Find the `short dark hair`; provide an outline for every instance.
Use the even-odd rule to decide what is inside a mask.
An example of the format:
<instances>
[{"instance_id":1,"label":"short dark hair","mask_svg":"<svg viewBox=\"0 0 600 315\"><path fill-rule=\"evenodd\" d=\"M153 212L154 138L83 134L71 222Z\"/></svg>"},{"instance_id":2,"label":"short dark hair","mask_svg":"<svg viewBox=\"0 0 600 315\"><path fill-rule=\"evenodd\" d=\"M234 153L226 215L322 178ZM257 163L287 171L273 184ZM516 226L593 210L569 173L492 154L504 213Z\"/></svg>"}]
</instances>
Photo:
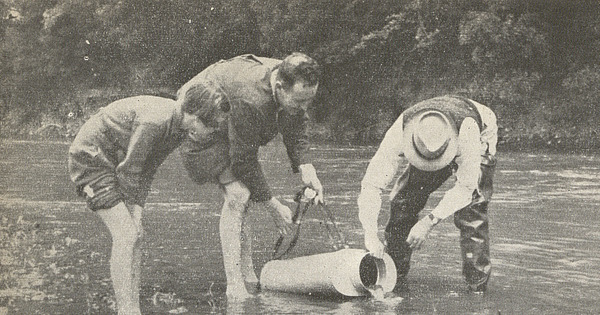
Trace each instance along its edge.
<instances>
[{"instance_id":1,"label":"short dark hair","mask_svg":"<svg viewBox=\"0 0 600 315\"><path fill-rule=\"evenodd\" d=\"M229 111L229 105L224 94L218 85L211 81L202 79L202 80L193 79L180 88L177 94L177 101L181 103L183 112L199 117L205 125L213 127L217 125L217 117L223 113Z\"/></svg>"},{"instance_id":2,"label":"short dark hair","mask_svg":"<svg viewBox=\"0 0 600 315\"><path fill-rule=\"evenodd\" d=\"M298 52L294 52L285 58L280 65L278 75L283 85L286 89L294 85L298 79L306 81L311 86L318 84L321 71L317 62L306 54Z\"/></svg>"}]
</instances>

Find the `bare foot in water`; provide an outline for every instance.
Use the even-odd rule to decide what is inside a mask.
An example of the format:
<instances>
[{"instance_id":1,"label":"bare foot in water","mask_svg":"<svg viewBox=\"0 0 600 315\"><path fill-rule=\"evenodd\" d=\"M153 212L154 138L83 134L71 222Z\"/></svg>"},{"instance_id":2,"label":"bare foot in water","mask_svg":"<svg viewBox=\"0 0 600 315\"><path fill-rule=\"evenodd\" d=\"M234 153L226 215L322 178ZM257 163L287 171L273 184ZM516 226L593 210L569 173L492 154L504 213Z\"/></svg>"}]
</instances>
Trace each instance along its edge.
<instances>
[{"instance_id":1,"label":"bare foot in water","mask_svg":"<svg viewBox=\"0 0 600 315\"><path fill-rule=\"evenodd\" d=\"M249 298L253 297L253 295L249 294L244 285L239 287L228 287L226 293L227 298L228 302L237 302L245 300Z\"/></svg>"},{"instance_id":2,"label":"bare foot in water","mask_svg":"<svg viewBox=\"0 0 600 315\"><path fill-rule=\"evenodd\" d=\"M259 281L258 280L256 281L251 281L253 282L246 281L245 284L246 290L251 294L257 294L260 292L261 288Z\"/></svg>"}]
</instances>

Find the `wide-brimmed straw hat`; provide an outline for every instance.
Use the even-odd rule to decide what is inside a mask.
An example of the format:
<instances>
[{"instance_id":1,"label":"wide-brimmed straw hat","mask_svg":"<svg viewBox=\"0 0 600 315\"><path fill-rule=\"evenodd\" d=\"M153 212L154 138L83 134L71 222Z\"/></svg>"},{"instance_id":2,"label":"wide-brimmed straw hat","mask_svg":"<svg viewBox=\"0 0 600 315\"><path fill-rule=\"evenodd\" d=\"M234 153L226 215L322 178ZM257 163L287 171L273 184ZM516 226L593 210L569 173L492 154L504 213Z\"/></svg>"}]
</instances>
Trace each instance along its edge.
<instances>
[{"instance_id":1,"label":"wide-brimmed straw hat","mask_svg":"<svg viewBox=\"0 0 600 315\"><path fill-rule=\"evenodd\" d=\"M457 143L458 133L454 124L451 119L441 112L436 110L429 110L415 116L415 117L406 122L403 132L403 152L409 163L419 169L425 171L436 171L450 164L457 154Z\"/></svg>"}]
</instances>

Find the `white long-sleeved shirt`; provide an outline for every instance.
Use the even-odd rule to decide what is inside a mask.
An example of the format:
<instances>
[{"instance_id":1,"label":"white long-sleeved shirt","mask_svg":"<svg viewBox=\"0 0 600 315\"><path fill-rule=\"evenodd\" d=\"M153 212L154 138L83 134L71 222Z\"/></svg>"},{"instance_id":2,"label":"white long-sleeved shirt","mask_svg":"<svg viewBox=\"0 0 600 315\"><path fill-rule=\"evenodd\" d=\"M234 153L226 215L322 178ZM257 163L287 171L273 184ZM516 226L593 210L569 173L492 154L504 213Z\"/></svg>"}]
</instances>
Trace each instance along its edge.
<instances>
[{"instance_id":1,"label":"white long-sleeved shirt","mask_svg":"<svg viewBox=\"0 0 600 315\"><path fill-rule=\"evenodd\" d=\"M481 116L483 127L481 131L474 118L466 118L460 126L458 140L458 151L455 161L459 167L455 173L456 181L454 187L448 190L432 212L438 218L443 219L470 204L473 191L477 188L481 171L480 167L481 157L487 150L491 155L496 155L497 133L498 128L495 115L491 109L479 103L472 101ZM359 219L366 233L377 233L377 221L381 206L381 193L394 179L404 155L402 151L403 127L403 114L396 121L386 133L376 153L370 162L362 182L361 192L358 199L359 213ZM397 182L390 195L390 200L395 196L399 188Z\"/></svg>"}]
</instances>

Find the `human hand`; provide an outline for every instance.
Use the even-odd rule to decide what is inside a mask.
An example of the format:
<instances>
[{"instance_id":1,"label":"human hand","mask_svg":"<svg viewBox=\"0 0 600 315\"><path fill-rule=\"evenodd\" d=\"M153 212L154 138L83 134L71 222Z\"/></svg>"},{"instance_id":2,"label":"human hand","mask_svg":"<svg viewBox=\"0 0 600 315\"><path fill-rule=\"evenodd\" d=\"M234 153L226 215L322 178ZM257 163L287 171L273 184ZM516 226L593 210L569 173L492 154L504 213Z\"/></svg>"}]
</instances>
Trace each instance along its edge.
<instances>
[{"instance_id":1,"label":"human hand","mask_svg":"<svg viewBox=\"0 0 600 315\"><path fill-rule=\"evenodd\" d=\"M424 217L416 223L411 230L408 236L406 241L410 246L410 248L415 249L419 249L423 244L433 226L433 223L428 217Z\"/></svg>"},{"instance_id":2,"label":"human hand","mask_svg":"<svg viewBox=\"0 0 600 315\"><path fill-rule=\"evenodd\" d=\"M320 181L317 176L315 168L312 164L304 164L299 166L303 183L305 186L309 187L317 192L317 194L314 200L316 204L320 203L324 203L323 192L323 188Z\"/></svg>"},{"instance_id":3,"label":"human hand","mask_svg":"<svg viewBox=\"0 0 600 315\"><path fill-rule=\"evenodd\" d=\"M271 198L270 200L266 202L267 207L270 211L276 226L280 233L284 235L291 233L292 215L292 211L286 206L281 203L275 198Z\"/></svg>"},{"instance_id":4,"label":"human hand","mask_svg":"<svg viewBox=\"0 0 600 315\"><path fill-rule=\"evenodd\" d=\"M385 245L382 243L377 235L377 232L366 232L364 236L364 238L365 248L369 251L369 255L370 254L376 258L378 258L382 259L384 255L385 249Z\"/></svg>"}]
</instances>

